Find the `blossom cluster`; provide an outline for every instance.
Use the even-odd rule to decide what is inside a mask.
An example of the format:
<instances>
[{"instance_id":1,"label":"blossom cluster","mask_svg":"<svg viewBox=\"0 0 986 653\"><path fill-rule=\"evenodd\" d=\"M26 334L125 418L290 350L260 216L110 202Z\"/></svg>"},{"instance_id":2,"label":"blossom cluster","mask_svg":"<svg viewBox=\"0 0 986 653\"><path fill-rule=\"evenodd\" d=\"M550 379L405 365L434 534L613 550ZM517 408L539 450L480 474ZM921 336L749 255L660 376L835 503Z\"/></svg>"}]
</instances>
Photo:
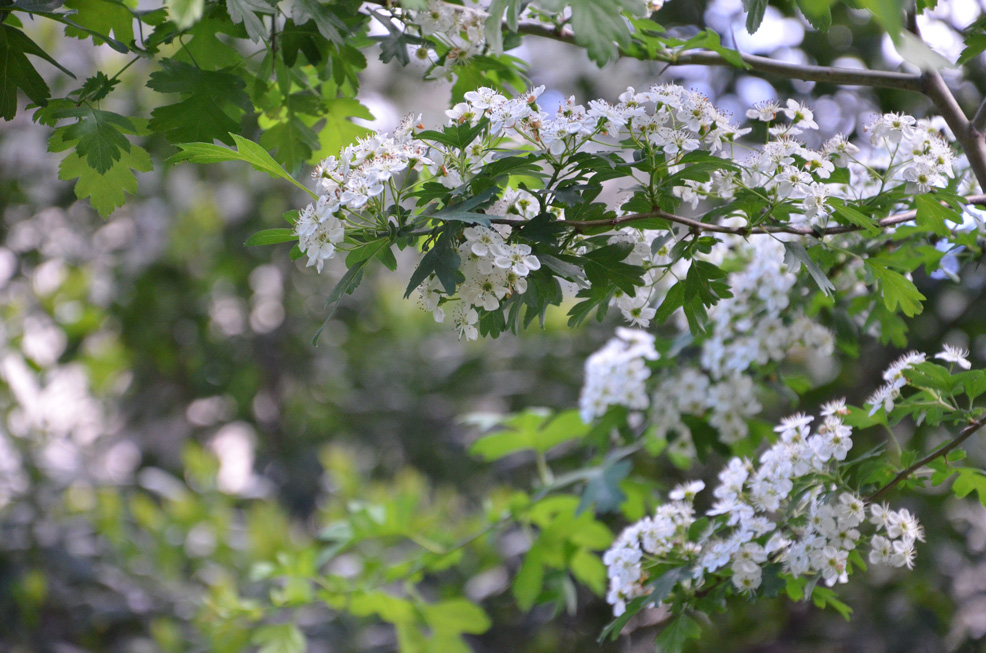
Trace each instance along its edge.
<instances>
[{"instance_id":1,"label":"blossom cluster","mask_svg":"<svg viewBox=\"0 0 986 653\"><path fill-rule=\"evenodd\" d=\"M443 64L437 66L430 72L437 77L451 75L456 66L464 63L470 58L484 53L487 48L484 27L489 15L481 7L454 5L438 0L430 0L427 9L420 11L409 11L405 17L407 24L417 26L422 36L429 37L439 44L444 52ZM415 52L420 59L430 59L431 53L428 48L422 47Z\"/></svg>"},{"instance_id":2,"label":"blossom cluster","mask_svg":"<svg viewBox=\"0 0 986 653\"><path fill-rule=\"evenodd\" d=\"M590 356L585 363L586 379L580 400L580 412L584 421L588 422L612 405L621 405L634 410L645 410L649 403L645 382L652 373L646 362L659 359L659 355L654 346L655 337L639 329L617 328L615 336L601 349Z\"/></svg>"},{"instance_id":3,"label":"blossom cluster","mask_svg":"<svg viewBox=\"0 0 986 653\"><path fill-rule=\"evenodd\" d=\"M901 392L908 382L904 375L905 371L910 369L917 365L926 361L926 355L912 350L902 356L884 371L883 378L886 383L879 388L867 399L866 403L871 406L870 415L874 414L881 408L888 413L893 410L896 400L901 396Z\"/></svg>"},{"instance_id":4,"label":"blossom cluster","mask_svg":"<svg viewBox=\"0 0 986 653\"><path fill-rule=\"evenodd\" d=\"M300 211L295 226L300 250L308 256L308 266L315 266L320 273L326 260L330 259L345 238L347 225L358 227L366 225L361 215L373 202L384 195L388 183L398 174L410 168L419 170L432 162L425 155L428 149L427 144L413 138L414 119L408 115L391 134L379 133L342 149L339 157L331 156L322 161L313 172L317 187L318 199Z\"/></svg>"},{"instance_id":5,"label":"blossom cluster","mask_svg":"<svg viewBox=\"0 0 986 653\"><path fill-rule=\"evenodd\" d=\"M718 475L719 483L713 491L714 502L704 515L711 520L707 528L696 529L695 495L705 487L700 481L675 488L670 494L671 502L660 506L654 514L626 528L603 557L609 580L608 600L617 616L624 612L628 601L648 594L653 570L686 569L686 579L676 584L677 598L687 599L688 593L726 579L737 592L753 593L761 586L767 565L776 565L777 572L793 578L817 578L829 586L847 582L855 552L869 540L871 562L896 566L913 566L915 540L923 540L923 532L915 517L905 510L893 511L882 505L869 506L870 521L880 533L865 537L861 530L868 518L865 500L848 488L833 485L836 467L845 460L852 446L852 429L842 420L849 410L841 399L822 407L822 424L812 433L813 417L801 414L784 419L776 429L778 440L761 454L757 462L734 457Z\"/></svg>"},{"instance_id":6,"label":"blossom cluster","mask_svg":"<svg viewBox=\"0 0 986 653\"><path fill-rule=\"evenodd\" d=\"M709 337L702 342L700 355L689 365L683 360L675 369L666 371L657 383L649 405L652 425L658 437L665 438L671 433L677 434L679 451L686 454L690 449L690 431L681 417L686 414L707 417L725 444L736 442L748 434L747 419L761 410L751 369L784 359L793 349L802 349L818 357L830 356L835 341L828 329L806 316L800 308L790 306L791 291L798 278L786 263L783 243L773 239L746 240L730 236L713 249L706 259L720 264L728 257L743 266L729 275L727 282L734 296L723 299L709 310L711 327ZM605 375L618 372L609 366L587 366L582 398L582 416L588 421L604 414L609 405L628 405L617 393L600 394L599 390L620 383L621 378L609 379ZM634 299L618 297L612 301L626 313L638 309ZM643 248L636 247L631 257L658 257L646 243ZM690 262L681 260L673 269L676 277L684 276ZM650 313L637 314L638 320L653 316L653 308L644 308ZM649 406L639 402L631 407L642 411ZM653 292L657 299L663 299L664 292Z\"/></svg>"},{"instance_id":7,"label":"blossom cluster","mask_svg":"<svg viewBox=\"0 0 986 653\"><path fill-rule=\"evenodd\" d=\"M452 321L460 337L472 340L479 338L476 326L479 318L478 308L488 311L496 310L507 295L514 292L525 293L527 288L526 279L530 272L540 269L541 264L529 245L509 243L506 239L512 229L506 225L495 225L491 227L476 226L467 228L463 231L464 241L458 245L458 249L464 281L457 289L459 300L451 302ZM436 321L443 322L445 318L443 287L435 275L431 275L419 289L420 303L424 309L432 311Z\"/></svg>"}]
</instances>

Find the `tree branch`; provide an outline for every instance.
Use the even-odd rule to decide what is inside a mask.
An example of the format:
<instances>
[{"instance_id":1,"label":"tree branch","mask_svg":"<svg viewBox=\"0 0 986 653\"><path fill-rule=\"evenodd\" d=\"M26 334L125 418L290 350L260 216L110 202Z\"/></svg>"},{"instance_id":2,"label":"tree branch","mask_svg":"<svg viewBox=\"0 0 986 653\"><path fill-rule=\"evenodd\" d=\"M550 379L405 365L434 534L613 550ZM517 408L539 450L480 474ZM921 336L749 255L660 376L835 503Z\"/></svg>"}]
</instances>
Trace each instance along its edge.
<instances>
[{"instance_id":1,"label":"tree branch","mask_svg":"<svg viewBox=\"0 0 986 653\"><path fill-rule=\"evenodd\" d=\"M962 147L981 189L986 189L986 143L981 132L966 118L965 114L937 70L932 69L921 76L923 92L931 99Z\"/></svg>"},{"instance_id":2,"label":"tree branch","mask_svg":"<svg viewBox=\"0 0 986 653\"><path fill-rule=\"evenodd\" d=\"M900 89L918 92L922 91L921 76L914 74L899 72L793 64L755 55L741 54L742 60L750 66L750 70L762 74L779 76L792 79L847 85L857 85ZM718 53L710 51L697 51L678 54L673 54L659 60L672 65L732 66L729 62ZM575 45L575 36L569 28L556 28L533 21L526 21L519 24L518 33L548 38Z\"/></svg>"},{"instance_id":3,"label":"tree branch","mask_svg":"<svg viewBox=\"0 0 986 653\"><path fill-rule=\"evenodd\" d=\"M745 236L750 235L785 233L797 235L821 237L859 231L864 228L856 225L841 225L825 228L786 226L746 227L731 227L708 223L659 210L655 211L631 214L614 218L568 223L579 232L591 228L608 226L613 227L646 219L661 218L703 232L732 234ZM885 228L914 220L917 213L915 209L889 216L877 222L876 227ZM964 198L968 204L986 205L986 194L968 196ZM495 219L491 221L500 224L516 224L520 221Z\"/></svg>"},{"instance_id":4,"label":"tree branch","mask_svg":"<svg viewBox=\"0 0 986 653\"><path fill-rule=\"evenodd\" d=\"M986 424L986 414L962 429L957 437L932 452L923 458L917 461L900 472L888 483L866 498L866 502L871 502L879 498L895 486L907 478L915 471L939 457L945 456L964 442Z\"/></svg>"}]
</instances>

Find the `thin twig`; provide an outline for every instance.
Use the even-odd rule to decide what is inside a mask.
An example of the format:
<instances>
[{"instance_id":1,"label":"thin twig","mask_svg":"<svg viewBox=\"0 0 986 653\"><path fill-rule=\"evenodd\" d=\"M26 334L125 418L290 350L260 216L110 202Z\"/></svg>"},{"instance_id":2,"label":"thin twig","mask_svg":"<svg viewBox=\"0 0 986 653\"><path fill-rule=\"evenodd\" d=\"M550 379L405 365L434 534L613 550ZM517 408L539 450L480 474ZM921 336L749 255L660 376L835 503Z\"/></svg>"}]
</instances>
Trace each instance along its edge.
<instances>
[{"instance_id":1,"label":"thin twig","mask_svg":"<svg viewBox=\"0 0 986 653\"><path fill-rule=\"evenodd\" d=\"M824 228L788 226L742 227L731 227L708 223L659 210L648 212L636 213L614 218L566 223L581 232L590 228L607 226L614 227L624 224L648 219L659 218L687 226L691 229L704 232L733 234L745 236L749 235L787 233L797 235L821 237L859 231L865 227L854 225L841 225ZM877 228L886 228L914 220L917 213L915 209L889 216L875 223ZM986 194L965 196L967 204L986 205ZM490 221L499 224L518 224L523 221L504 219L494 219Z\"/></svg>"},{"instance_id":2,"label":"thin twig","mask_svg":"<svg viewBox=\"0 0 986 653\"><path fill-rule=\"evenodd\" d=\"M939 457L945 456L964 442L986 424L986 414L963 428L958 436L941 447L901 471L889 482L878 490L867 497L866 501L871 502L879 498L895 486L907 478L915 471Z\"/></svg>"},{"instance_id":3,"label":"thin twig","mask_svg":"<svg viewBox=\"0 0 986 653\"><path fill-rule=\"evenodd\" d=\"M764 57L740 53L741 58L754 72L808 81L902 89L918 92L922 91L921 77L916 74L900 72L820 66L788 63ZM716 52L702 50L671 55L660 59L670 65L732 66L728 60ZM548 38L571 44L575 44L575 34L568 28L558 28L532 21L523 21L518 26L518 33Z\"/></svg>"}]
</instances>

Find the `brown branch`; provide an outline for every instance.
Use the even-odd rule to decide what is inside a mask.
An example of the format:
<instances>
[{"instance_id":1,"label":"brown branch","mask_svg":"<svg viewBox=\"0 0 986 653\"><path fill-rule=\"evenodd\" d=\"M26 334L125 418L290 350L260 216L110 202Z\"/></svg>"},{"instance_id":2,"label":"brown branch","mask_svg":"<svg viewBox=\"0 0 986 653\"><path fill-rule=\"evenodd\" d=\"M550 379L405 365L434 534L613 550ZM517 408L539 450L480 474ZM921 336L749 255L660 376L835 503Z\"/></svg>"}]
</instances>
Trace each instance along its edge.
<instances>
[{"instance_id":1,"label":"brown branch","mask_svg":"<svg viewBox=\"0 0 986 653\"><path fill-rule=\"evenodd\" d=\"M614 218L568 223L579 232L591 228L608 226L613 227L642 220L657 218L684 225L694 230L705 232L733 234L742 236L784 233L797 235L821 237L859 231L864 227L853 225L841 225L824 228L785 226L747 227L730 227L708 223L659 210L655 211L631 214ZM917 213L915 209L889 216L877 222L876 226L880 228L890 227L913 220ZM986 194L968 196L964 198L968 204L986 205ZM495 219L491 222L502 224L516 224L520 221Z\"/></svg>"},{"instance_id":2,"label":"brown branch","mask_svg":"<svg viewBox=\"0 0 986 653\"><path fill-rule=\"evenodd\" d=\"M923 458L917 461L900 472L889 482L878 490L867 497L866 501L871 502L879 498L895 486L907 478L915 471L939 457L945 456L960 445L974 434L981 428L986 425L986 414L962 429L957 437L932 452Z\"/></svg>"},{"instance_id":3,"label":"brown branch","mask_svg":"<svg viewBox=\"0 0 986 653\"><path fill-rule=\"evenodd\" d=\"M921 75L922 87L924 92L932 101L961 145L981 189L986 189L986 141L983 136L968 119L937 70L931 70Z\"/></svg>"},{"instance_id":4,"label":"brown branch","mask_svg":"<svg viewBox=\"0 0 986 653\"><path fill-rule=\"evenodd\" d=\"M802 80L847 85L857 85L900 89L918 92L922 91L921 76L914 74L899 72L794 64L754 55L739 54L753 72ZM671 65L733 66L723 56L715 52L704 51L673 53L659 59ZM558 28L532 21L524 21L519 24L518 33L543 37L575 45L575 35L569 28Z\"/></svg>"}]
</instances>

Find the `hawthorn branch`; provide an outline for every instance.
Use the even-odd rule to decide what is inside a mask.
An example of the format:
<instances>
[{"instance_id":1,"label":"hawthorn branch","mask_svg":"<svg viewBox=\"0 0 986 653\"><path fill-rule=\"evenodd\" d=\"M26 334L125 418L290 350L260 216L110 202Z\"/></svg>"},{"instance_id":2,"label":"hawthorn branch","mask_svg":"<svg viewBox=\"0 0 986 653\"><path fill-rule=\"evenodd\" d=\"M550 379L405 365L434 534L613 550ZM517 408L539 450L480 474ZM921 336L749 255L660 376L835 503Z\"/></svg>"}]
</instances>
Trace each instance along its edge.
<instances>
[{"instance_id":1,"label":"hawthorn branch","mask_svg":"<svg viewBox=\"0 0 986 653\"><path fill-rule=\"evenodd\" d=\"M806 81L824 82L836 84L891 88L922 92L921 76L915 74L900 72L795 64L780 61L760 56L740 53L742 60L756 73ZM671 53L659 60L672 65L733 66L728 60L716 52L702 50L682 53ZM518 26L518 33L542 37L576 45L574 32L567 28L558 28L532 21L523 21Z\"/></svg>"},{"instance_id":2,"label":"hawthorn branch","mask_svg":"<svg viewBox=\"0 0 986 653\"><path fill-rule=\"evenodd\" d=\"M972 121L968 119L937 70L932 69L921 76L922 87L924 92L932 101L961 145L980 187L986 189L986 142L981 131L975 125L977 120L986 120L986 116L979 116L983 111L982 106Z\"/></svg>"},{"instance_id":3,"label":"hawthorn branch","mask_svg":"<svg viewBox=\"0 0 986 653\"><path fill-rule=\"evenodd\" d=\"M891 481L866 498L867 503L877 499L922 467L940 457L946 456L979 430L986 425L986 415L983 416L967 425L956 437L898 473Z\"/></svg>"},{"instance_id":4,"label":"hawthorn branch","mask_svg":"<svg viewBox=\"0 0 986 653\"><path fill-rule=\"evenodd\" d=\"M860 231L864 227L853 225L840 225L826 228L802 227L785 225L757 227L732 227L704 222L660 210L630 214L614 218L568 223L579 232L596 227L616 227L620 225L648 219L658 218L686 226L695 231L731 234L743 236L784 233L821 238L827 236ZM917 214L917 210L910 210L886 217L875 224L879 228L886 228L914 220ZM986 194L965 196L966 203L973 205L986 205ZM520 221L495 219L490 222L501 224L516 224Z\"/></svg>"}]
</instances>

